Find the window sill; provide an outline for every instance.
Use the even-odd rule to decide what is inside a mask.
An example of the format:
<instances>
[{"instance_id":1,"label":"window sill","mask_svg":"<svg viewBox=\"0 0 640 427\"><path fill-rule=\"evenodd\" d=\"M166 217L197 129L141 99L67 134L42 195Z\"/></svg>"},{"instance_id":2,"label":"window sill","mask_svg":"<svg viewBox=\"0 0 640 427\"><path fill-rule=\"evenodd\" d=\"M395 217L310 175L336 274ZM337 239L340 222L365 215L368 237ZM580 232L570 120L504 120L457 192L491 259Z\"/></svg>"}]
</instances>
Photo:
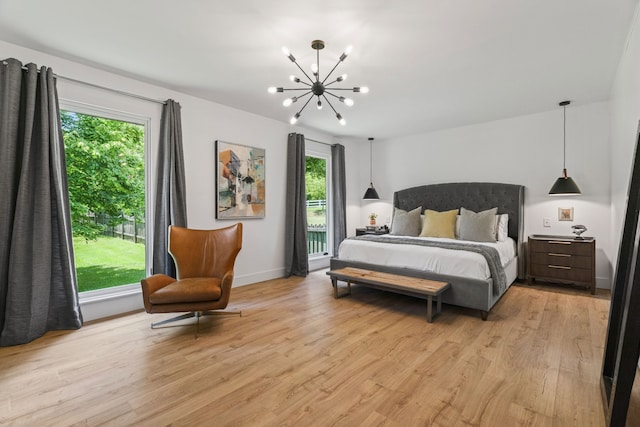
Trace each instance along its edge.
<instances>
[{"instance_id":1,"label":"window sill","mask_svg":"<svg viewBox=\"0 0 640 427\"><path fill-rule=\"evenodd\" d=\"M129 284L115 287L82 292L79 293L79 300L80 304L84 304L103 301L135 295L141 294L140 284Z\"/></svg>"}]
</instances>

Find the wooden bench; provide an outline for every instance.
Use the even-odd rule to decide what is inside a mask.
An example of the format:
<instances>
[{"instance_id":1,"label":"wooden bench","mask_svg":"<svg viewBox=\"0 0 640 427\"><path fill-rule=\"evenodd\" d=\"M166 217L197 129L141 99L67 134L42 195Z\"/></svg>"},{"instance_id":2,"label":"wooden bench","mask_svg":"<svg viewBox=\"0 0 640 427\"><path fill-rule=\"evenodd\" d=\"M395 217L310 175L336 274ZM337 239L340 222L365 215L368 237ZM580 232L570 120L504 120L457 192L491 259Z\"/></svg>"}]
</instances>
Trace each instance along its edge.
<instances>
[{"instance_id":1,"label":"wooden bench","mask_svg":"<svg viewBox=\"0 0 640 427\"><path fill-rule=\"evenodd\" d=\"M357 283L380 289L412 296L424 299L426 296L427 302L427 320L430 324L433 318L432 305L433 301L433 297L436 297L437 309L436 314L441 313L441 294L452 286L447 282L443 282L404 276L350 267L329 271L325 273L331 277L335 298L339 298L337 280L347 282L348 291L345 295L351 294L351 283Z\"/></svg>"}]
</instances>

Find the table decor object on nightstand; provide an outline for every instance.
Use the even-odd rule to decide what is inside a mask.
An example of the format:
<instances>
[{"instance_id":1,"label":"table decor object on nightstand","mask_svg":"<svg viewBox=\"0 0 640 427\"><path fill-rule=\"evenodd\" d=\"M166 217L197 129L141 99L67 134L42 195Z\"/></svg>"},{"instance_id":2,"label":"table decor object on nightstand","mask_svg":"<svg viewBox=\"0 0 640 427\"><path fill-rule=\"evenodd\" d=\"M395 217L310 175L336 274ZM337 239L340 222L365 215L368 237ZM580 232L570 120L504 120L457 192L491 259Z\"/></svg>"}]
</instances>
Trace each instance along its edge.
<instances>
[{"instance_id":1,"label":"table decor object on nightstand","mask_svg":"<svg viewBox=\"0 0 640 427\"><path fill-rule=\"evenodd\" d=\"M359 236L367 234L381 235L390 233L389 232L389 228L385 225L380 227L372 226L368 226L360 228L356 228L356 236Z\"/></svg>"},{"instance_id":2,"label":"table decor object on nightstand","mask_svg":"<svg viewBox=\"0 0 640 427\"><path fill-rule=\"evenodd\" d=\"M527 278L529 283L535 280L557 283L575 284L585 286L594 294L596 289L595 274L595 239L591 237L580 237L545 235L532 235L528 237L527 258Z\"/></svg>"}]
</instances>

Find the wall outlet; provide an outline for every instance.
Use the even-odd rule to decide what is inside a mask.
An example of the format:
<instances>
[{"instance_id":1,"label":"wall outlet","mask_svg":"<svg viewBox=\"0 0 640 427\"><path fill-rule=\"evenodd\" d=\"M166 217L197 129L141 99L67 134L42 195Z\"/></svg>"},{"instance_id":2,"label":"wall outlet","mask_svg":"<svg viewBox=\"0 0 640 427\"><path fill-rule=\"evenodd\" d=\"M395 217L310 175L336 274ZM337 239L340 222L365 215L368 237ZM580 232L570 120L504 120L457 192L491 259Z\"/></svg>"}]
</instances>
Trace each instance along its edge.
<instances>
[{"instance_id":1,"label":"wall outlet","mask_svg":"<svg viewBox=\"0 0 640 427\"><path fill-rule=\"evenodd\" d=\"M549 218L543 218L543 227L551 227L551 219Z\"/></svg>"}]
</instances>

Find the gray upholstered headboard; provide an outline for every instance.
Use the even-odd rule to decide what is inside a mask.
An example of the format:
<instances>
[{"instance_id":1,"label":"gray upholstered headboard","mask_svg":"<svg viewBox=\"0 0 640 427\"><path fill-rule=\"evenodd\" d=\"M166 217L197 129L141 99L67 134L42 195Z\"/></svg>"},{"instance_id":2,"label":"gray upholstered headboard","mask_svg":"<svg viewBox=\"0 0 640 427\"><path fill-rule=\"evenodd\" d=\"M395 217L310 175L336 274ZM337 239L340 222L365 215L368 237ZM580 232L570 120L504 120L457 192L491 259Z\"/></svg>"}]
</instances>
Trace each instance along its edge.
<instances>
[{"instance_id":1,"label":"gray upholstered headboard","mask_svg":"<svg viewBox=\"0 0 640 427\"><path fill-rule=\"evenodd\" d=\"M519 278L524 278L524 264L525 260L524 251L524 186L511 184L495 183L470 183L447 183L426 185L399 190L394 193L394 207L408 211L421 205L423 211L427 209L442 211L457 209L464 207L476 212L497 207L499 214L509 214L508 235L517 242L519 259L518 274Z\"/></svg>"}]
</instances>

